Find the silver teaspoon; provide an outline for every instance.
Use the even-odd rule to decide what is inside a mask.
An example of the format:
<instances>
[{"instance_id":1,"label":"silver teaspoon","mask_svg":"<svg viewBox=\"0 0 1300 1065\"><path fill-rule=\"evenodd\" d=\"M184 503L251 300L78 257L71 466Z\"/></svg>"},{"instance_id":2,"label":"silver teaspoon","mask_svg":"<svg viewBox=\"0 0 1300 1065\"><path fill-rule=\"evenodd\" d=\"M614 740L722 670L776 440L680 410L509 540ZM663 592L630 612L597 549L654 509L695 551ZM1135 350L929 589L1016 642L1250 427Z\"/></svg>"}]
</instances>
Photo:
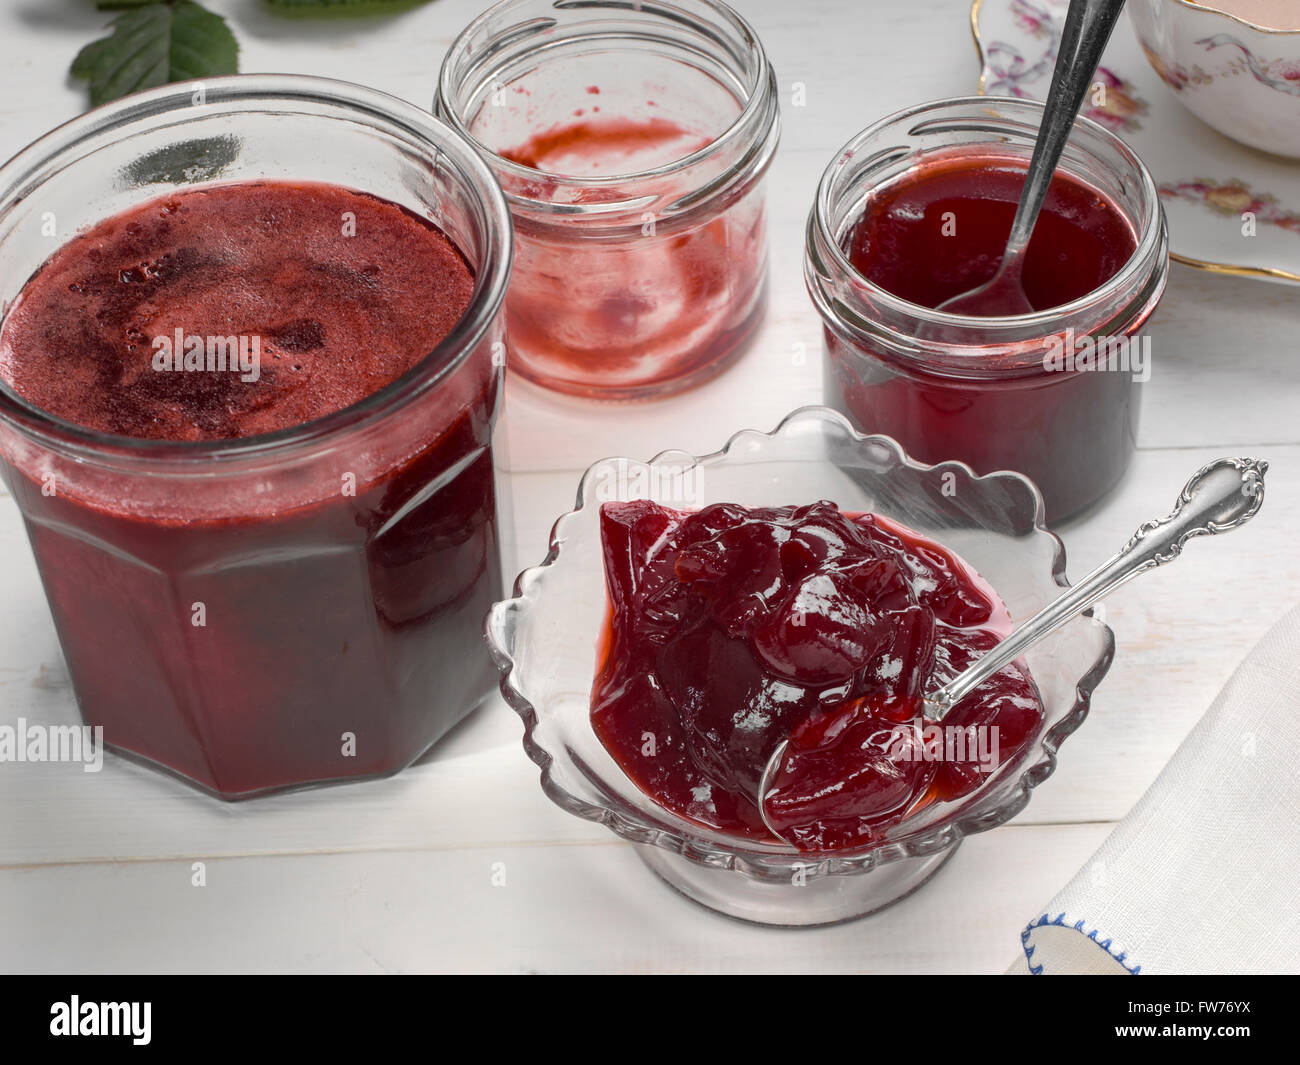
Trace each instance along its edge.
<instances>
[{"instance_id":1,"label":"silver teaspoon","mask_svg":"<svg viewBox=\"0 0 1300 1065\"><path fill-rule=\"evenodd\" d=\"M951 298L937 307L941 312L980 316L1009 316L1029 314L1035 310L1026 296L1023 281L1024 256L1076 116L1092 82L1095 71L1123 7L1125 0L1071 0L1060 42L1056 64L1037 139L1004 255L993 278L976 288Z\"/></svg>"},{"instance_id":2,"label":"silver teaspoon","mask_svg":"<svg viewBox=\"0 0 1300 1065\"><path fill-rule=\"evenodd\" d=\"M1164 518L1143 523L1119 552L1033 616L963 672L923 698L922 715L927 721L940 722L967 695L1051 633L1134 577L1178 558L1187 542L1197 536L1215 534L1241 527L1257 513L1263 504L1266 461L1248 458L1222 458L1203 467L1186 483L1172 511ZM778 839L784 839L769 821L766 802L788 747L788 740L783 740L768 759L759 786L759 810L766 827Z\"/></svg>"}]
</instances>

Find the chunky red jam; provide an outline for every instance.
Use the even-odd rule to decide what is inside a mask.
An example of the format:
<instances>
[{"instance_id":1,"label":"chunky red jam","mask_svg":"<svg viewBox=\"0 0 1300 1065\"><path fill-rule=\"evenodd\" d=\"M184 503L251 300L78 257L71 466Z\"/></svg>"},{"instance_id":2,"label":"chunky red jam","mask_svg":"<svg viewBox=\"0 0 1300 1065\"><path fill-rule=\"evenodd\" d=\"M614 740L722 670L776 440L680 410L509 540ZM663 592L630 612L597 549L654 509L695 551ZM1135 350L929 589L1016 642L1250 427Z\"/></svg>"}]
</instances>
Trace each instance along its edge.
<instances>
[{"instance_id":1,"label":"chunky red jam","mask_svg":"<svg viewBox=\"0 0 1300 1065\"><path fill-rule=\"evenodd\" d=\"M291 466L225 482L218 462L197 465L161 502L143 480L172 476L166 471L107 473L91 482L72 469L47 491L42 461L22 459L4 471L22 509L82 713L115 748L146 757L227 798L316 781L385 774L406 766L489 692L493 674L478 633L482 615L500 592L491 436L498 381L486 348L448 374L436 389L368 428L363 443L345 433ZM28 283L0 333L0 373L29 402L78 425L128 437L181 441L252 437L334 413L384 387L426 357L466 311L475 282L469 266L439 228L394 204L333 186L266 182L179 192L103 221L58 250ZM261 363L256 381L229 367L203 367L155 369L156 337L172 339L183 336L259 337Z\"/></svg>"},{"instance_id":2,"label":"chunky red jam","mask_svg":"<svg viewBox=\"0 0 1300 1065\"><path fill-rule=\"evenodd\" d=\"M1002 259L1025 178L1025 168L1004 160L957 155L922 166L877 191L847 239L848 259L859 273L899 297L931 309L990 280ZM1060 170L1055 175L1026 253L1023 276L1026 294L1033 308L1042 311L1071 302L1099 288L1122 268L1136 250L1136 236L1122 212L1100 192Z\"/></svg>"},{"instance_id":3,"label":"chunky red jam","mask_svg":"<svg viewBox=\"0 0 1300 1065\"><path fill-rule=\"evenodd\" d=\"M915 725L922 695L936 680L961 670L1010 631L1009 615L994 592L973 570L946 549L878 516L842 514L832 503L753 509L723 503L685 514L648 502L605 503L600 516L611 617L592 696L592 723L604 746L637 785L665 807L696 822L753 840L772 841L757 805L764 766L783 738L791 742L773 786L763 800L768 817L784 839L809 852L870 846L920 806L965 796L1027 745L1041 721L1042 707L1033 681L1019 664L1006 668L956 707L943 722L971 741L924 751Z\"/></svg>"}]
</instances>

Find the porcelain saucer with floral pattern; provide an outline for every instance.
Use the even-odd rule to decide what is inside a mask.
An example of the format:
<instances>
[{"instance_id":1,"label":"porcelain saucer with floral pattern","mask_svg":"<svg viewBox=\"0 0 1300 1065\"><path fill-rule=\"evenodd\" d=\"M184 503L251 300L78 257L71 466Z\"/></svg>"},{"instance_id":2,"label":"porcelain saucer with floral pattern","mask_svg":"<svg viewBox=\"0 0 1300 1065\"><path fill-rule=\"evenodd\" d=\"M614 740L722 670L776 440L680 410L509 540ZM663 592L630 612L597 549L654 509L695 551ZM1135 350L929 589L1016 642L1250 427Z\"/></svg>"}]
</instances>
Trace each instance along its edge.
<instances>
[{"instance_id":1,"label":"porcelain saucer with floral pattern","mask_svg":"<svg viewBox=\"0 0 1300 1065\"><path fill-rule=\"evenodd\" d=\"M1159 186L1169 222L1172 258L1190 266L1221 273L1300 284L1300 162L1256 150L1224 137L1184 108L1147 61L1126 18L1117 29L1099 68L1093 98L1085 104L1084 113L1124 138L1148 165ZM974 0L971 19L981 63L980 92L987 94L1042 99L1049 86L1068 0Z\"/></svg>"}]
</instances>

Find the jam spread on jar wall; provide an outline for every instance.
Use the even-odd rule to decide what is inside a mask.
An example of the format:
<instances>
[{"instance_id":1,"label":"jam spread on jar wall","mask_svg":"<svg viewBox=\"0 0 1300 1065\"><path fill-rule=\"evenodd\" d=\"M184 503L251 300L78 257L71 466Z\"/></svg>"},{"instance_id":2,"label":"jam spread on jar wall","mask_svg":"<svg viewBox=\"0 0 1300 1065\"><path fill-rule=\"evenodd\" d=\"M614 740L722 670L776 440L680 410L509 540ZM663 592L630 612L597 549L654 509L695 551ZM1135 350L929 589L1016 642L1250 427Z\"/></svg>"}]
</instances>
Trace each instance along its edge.
<instances>
[{"instance_id":1,"label":"jam spread on jar wall","mask_svg":"<svg viewBox=\"0 0 1300 1065\"><path fill-rule=\"evenodd\" d=\"M643 198L657 210L639 209L624 218L616 232L595 233L592 222L560 215L557 224L516 214L516 256L506 310L513 368L544 385L582 394L617 396L647 395L684 386L721 369L751 335L765 309L766 230L763 200L757 190L729 199L720 207L669 214L658 213L658 199L688 199L689 187L666 195L674 179L661 179L654 195L642 192L631 177L620 192L618 186L584 188L580 202L594 209L606 198ZM502 157L539 172L531 191L539 201L548 199L549 174L580 179L642 174L680 161L711 144L711 137L655 114L626 117L600 115L598 103L590 113L534 133L526 142L500 149Z\"/></svg>"},{"instance_id":2,"label":"jam spread on jar wall","mask_svg":"<svg viewBox=\"0 0 1300 1065\"><path fill-rule=\"evenodd\" d=\"M1033 681L1019 664L1004 669L954 708L943 724L998 737L995 755L973 743L957 757L927 758L915 743L921 697L937 676L954 676L1010 631L1009 615L992 589L954 554L883 517L842 514L832 503L750 509L725 503L681 513L650 502L605 503L600 518L610 611L591 699L592 725L605 747L638 786L665 807L696 822L755 841L773 841L759 810L760 781L768 760L782 739L791 742L764 808L783 839L808 852L872 845L909 814L926 805L967 795L1030 741L1044 713Z\"/></svg>"}]
</instances>

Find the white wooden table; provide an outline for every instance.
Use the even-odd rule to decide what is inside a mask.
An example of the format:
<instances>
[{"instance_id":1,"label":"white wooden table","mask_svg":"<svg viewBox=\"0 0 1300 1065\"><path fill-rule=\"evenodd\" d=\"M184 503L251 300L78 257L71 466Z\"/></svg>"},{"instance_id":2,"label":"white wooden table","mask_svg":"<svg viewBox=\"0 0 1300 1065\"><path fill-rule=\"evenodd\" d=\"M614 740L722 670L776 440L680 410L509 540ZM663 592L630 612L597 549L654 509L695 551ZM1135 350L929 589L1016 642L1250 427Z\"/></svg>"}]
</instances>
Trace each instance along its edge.
<instances>
[{"instance_id":1,"label":"white wooden table","mask_svg":"<svg viewBox=\"0 0 1300 1065\"><path fill-rule=\"evenodd\" d=\"M1223 453L1256 453L1272 461L1265 513L1229 541L1198 543L1185 560L1124 590L1107 606L1119 653L1085 727L1066 744L1062 766L1014 823L970 840L925 890L879 917L827 930L785 931L746 926L699 909L647 874L629 844L550 805L520 747L521 723L497 698L482 707L419 765L391 780L225 806L110 755L99 775L65 765L0 764L0 970L291 971L1003 971L1019 957L1018 933L1089 856L1157 774L1243 655L1300 590L1300 444L1297 291L1176 268L1154 326L1154 375L1146 386L1140 451L1125 485L1097 512L1063 532L1076 575L1120 545L1138 521L1164 511L1192 468ZM859 0L735 0L767 41L783 89L784 139L770 178L773 290L770 318L753 352L716 382L667 404L610 408L553 399L512 384L506 428L514 474L517 558L539 561L552 518L570 505L579 470L605 454L646 457L668 446L712 451L736 428L770 428L792 407L820 400L820 325L804 291L800 264L803 225L818 176L837 148L867 123L916 101L973 92L977 71L964 0L864 4ZM444 0L395 18L347 22L278 21L252 0L210 0L230 20L243 46L243 70L311 73L363 82L428 107L443 50L483 0ZM82 87L65 80L68 61L106 18L83 0L9 0L0 14L0 153L7 155L84 107ZM0 521L0 722L76 723L78 713L16 508L1 500ZM192 863L206 863L206 887L192 887ZM806 107L790 107L794 82L806 86Z\"/></svg>"}]
</instances>

